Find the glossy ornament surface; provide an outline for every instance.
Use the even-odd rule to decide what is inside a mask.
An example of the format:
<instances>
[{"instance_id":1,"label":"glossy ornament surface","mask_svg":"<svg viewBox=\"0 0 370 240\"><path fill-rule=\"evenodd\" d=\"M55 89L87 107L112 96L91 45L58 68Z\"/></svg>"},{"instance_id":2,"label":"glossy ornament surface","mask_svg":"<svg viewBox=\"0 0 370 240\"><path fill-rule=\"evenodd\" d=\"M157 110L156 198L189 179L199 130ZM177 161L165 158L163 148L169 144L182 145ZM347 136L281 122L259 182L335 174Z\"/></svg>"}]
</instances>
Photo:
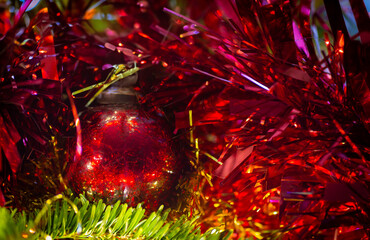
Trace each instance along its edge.
<instances>
[{"instance_id":1,"label":"glossy ornament surface","mask_svg":"<svg viewBox=\"0 0 370 240\"><path fill-rule=\"evenodd\" d=\"M68 172L69 184L73 191L78 194L84 192L91 199L104 199L107 203L112 203L118 200L134 205L143 202L148 207L156 207L165 203L174 191L178 176L178 169L181 164L173 149L173 144L164 124L159 120L150 118L143 113L136 109L127 109L120 107L113 107L104 106L89 109L80 117L82 129L82 155L71 163Z\"/></svg>"}]
</instances>

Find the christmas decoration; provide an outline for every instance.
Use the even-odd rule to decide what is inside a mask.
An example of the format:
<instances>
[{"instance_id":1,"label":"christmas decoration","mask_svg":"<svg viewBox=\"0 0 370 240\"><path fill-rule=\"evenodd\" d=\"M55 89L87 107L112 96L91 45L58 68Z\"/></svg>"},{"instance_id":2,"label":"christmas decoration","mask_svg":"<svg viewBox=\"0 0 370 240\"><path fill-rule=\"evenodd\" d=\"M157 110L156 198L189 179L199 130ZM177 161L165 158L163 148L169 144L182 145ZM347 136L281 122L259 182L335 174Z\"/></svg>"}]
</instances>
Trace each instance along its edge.
<instances>
[{"instance_id":1,"label":"christmas decoration","mask_svg":"<svg viewBox=\"0 0 370 240\"><path fill-rule=\"evenodd\" d=\"M177 218L179 211L196 217L202 232L211 233L220 229L234 229L234 239L369 239L370 165L369 100L369 1L310 0L294 1L239 0L227 1L215 0L127 1L41 1L33 10L29 8L31 0L26 0L20 6L16 0L8 9L1 5L0 42L0 116L1 180L0 204L10 207L21 207L29 212L36 208L49 215L41 222L40 232L58 238L59 227L68 222L74 224L67 234L89 233L96 228L96 237L104 237L105 223L119 222L131 226L129 218L119 221L116 215L110 215L112 209L98 207L100 198L116 199L106 191L90 192L91 209L75 200L77 207L46 210L51 201L43 202L67 188L61 174L85 170L93 167L93 151L87 152L91 160L84 162L79 155L92 146L93 140L86 144L80 127L88 108L116 78L127 77L126 70L121 74L116 66L136 67L141 70L135 90L140 93L138 100L141 106L150 113L160 112L175 129L177 138L185 139L182 152L191 166L181 178L175 190L179 195L179 207L172 213L178 224L186 221ZM21 219L16 224L6 211L0 212L8 221L12 234L16 234L32 225ZM64 141L73 138L77 141L69 145L76 151L74 164L68 166ZM132 113L142 119L141 110L129 107L116 112L123 118ZM89 210L81 224L81 232L72 209ZM102 218L96 219L97 224L85 224L99 208ZM98 182L110 189L115 189L99 175L91 185ZM93 127L84 130L98 136ZM102 108L113 116L114 109ZM76 181L75 192L82 190ZM73 185L74 178L66 176ZM151 202L149 195L143 202Z\"/></svg>"},{"instance_id":2,"label":"christmas decoration","mask_svg":"<svg viewBox=\"0 0 370 240\"><path fill-rule=\"evenodd\" d=\"M150 118L133 105L110 106L108 105L92 108L83 113L80 118L82 129L82 153L80 157L75 157L67 174L69 178L69 184L76 193L84 192L93 199L106 199L110 204L120 200L134 205L144 201L146 206L157 207L161 203L166 203L175 192L174 188L177 182L181 165L180 157L174 151L174 147L163 120Z\"/></svg>"},{"instance_id":3,"label":"christmas decoration","mask_svg":"<svg viewBox=\"0 0 370 240\"><path fill-rule=\"evenodd\" d=\"M178 239L182 240L191 239L217 239L228 240L233 231L225 231L218 229L213 229L202 234L196 223L196 218L189 218L183 215L176 221L168 219L170 213L169 209L163 211L163 206L149 215L145 215L145 209L140 205L135 208L130 207L126 204L121 204L119 200L113 205L106 205L101 200L97 202L90 202L83 196L72 199L70 199L60 194L47 201L45 206L40 211L29 214L9 210L4 208L0 208L0 238L9 240L26 239L89 239L93 238L108 239Z\"/></svg>"},{"instance_id":4,"label":"christmas decoration","mask_svg":"<svg viewBox=\"0 0 370 240\"><path fill-rule=\"evenodd\" d=\"M199 210L204 216L202 220L205 228L225 225L235 229L240 237L300 239L333 236L360 238L369 236L369 161L368 105L366 100L369 93L368 83L369 43L364 26L369 20L363 3L346 5L337 1L312 2L306 1L297 3L287 2L218 1L204 10L204 22L197 22L171 9L164 9L178 25L167 32L157 28L159 33L170 37L162 43L161 54L157 55L169 72L173 72L177 77L167 79L160 91L145 95L146 100L156 106L165 106L175 112L177 128L189 130L189 141L193 151L198 174L204 176L190 208ZM173 91L173 83L193 90L183 105L177 103L184 98L186 90ZM207 173L212 173L212 181ZM358 26L359 32L353 31Z\"/></svg>"},{"instance_id":5,"label":"christmas decoration","mask_svg":"<svg viewBox=\"0 0 370 240\"><path fill-rule=\"evenodd\" d=\"M118 65L113 68L105 83L91 99L84 106L95 105L83 112L79 119L75 113L77 136L70 148L74 150L69 158L69 166L65 175L69 185L77 194L85 192L90 199L103 199L110 204L120 200L133 205L144 202L146 207L150 209L157 208L160 204L176 203L174 187L178 184L179 173L183 165L182 157L176 151L176 142L171 139L169 127L158 114L146 112L141 108L137 101L137 94L133 87L137 80L137 68L126 69L125 65ZM97 86L91 86L71 93L76 96Z\"/></svg>"}]
</instances>

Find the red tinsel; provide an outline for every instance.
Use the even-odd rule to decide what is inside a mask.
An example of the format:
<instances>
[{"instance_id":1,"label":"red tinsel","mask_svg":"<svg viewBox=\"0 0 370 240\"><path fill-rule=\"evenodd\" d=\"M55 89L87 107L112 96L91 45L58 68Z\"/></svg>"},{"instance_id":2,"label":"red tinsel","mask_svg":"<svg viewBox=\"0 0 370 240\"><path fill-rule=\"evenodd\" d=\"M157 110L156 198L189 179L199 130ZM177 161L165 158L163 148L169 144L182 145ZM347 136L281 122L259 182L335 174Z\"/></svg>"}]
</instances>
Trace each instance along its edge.
<instances>
[{"instance_id":1,"label":"red tinsel","mask_svg":"<svg viewBox=\"0 0 370 240\"><path fill-rule=\"evenodd\" d=\"M192 195L186 208L190 213L201 213L204 228L218 226L236 230L236 237L299 239L366 239L369 235L370 170L369 165L370 143L369 71L370 59L369 16L364 1L351 1L326 0L321 3L314 1L275 1L222 0L216 1L176 1L169 4L164 1L111 1L100 5L86 4L82 1L68 1L68 5L46 1L47 10L42 10L23 28L20 23L9 23L7 8L3 12L1 29L2 36L0 114L1 147L13 174L18 173L23 158L25 163L30 160L29 149L46 152L45 145L56 136L67 137L74 134L70 104L64 96L67 88L77 90L99 82L106 77L115 63L136 64L141 68L137 89L142 93L141 104L152 111L162 111L176 128L179 135L188 139L189 147L188 155L195 172L180 187L184 195ZM94 89L84 97L74 99L78 110L83 110L86 103L99 89ZM21 151L14 145L22 139L25 146ZM56 54L44 53L53 47ZM10 173L2 169L6 178ZM104 13L113 19L103 18Z\"/></svg>"},{"instance_id":2,"label":"red tinsel","mask_svg":"<svg viewBox=\"0 0 370 240\"><path fill-rule=\"evenodd\" d=\"M369 110L367 101L369 92L369 39L360 27L358 35L350 36L344 23L339 2L325 2L325 6L311 7L309 1L298 4L277 1L271 4L260 2L242 1L230 2L220 1L218 5L223 15L218 10L208 13L214 17L205 18L205 26L165 8L165 11L174 16L178 24L185 27L176 33L180 38L163 43L160 59L177 75L177 84L194 90L187 94L186 109L177 103L179 92L165 87L152 98L153 93L147 96L155 104L161 104L162 99L166 99L166 106L176 112L176 128L190 127L188 110L192 111L194 138L198 138L199 146L194 150L217 156L222 167L202 156L206 165L211 164L216 180L213 187L203 187L204 200L203 207L210 216L225 216L219 218L205 217L204 223L213 225L215 221L226 221L226 227L232 225L236 215L247 232L247 236L253 235L258 238L281 237L288 239L310 238L316 236L346 238L352 233L352 239L364 238L369 230L369 213L368 208L369 196ZM364 27L364 21L368 22L368 16L364 16L363 5L351 2L357 25ZM314 42L317 27L324 32L325 39L318 39L320 46ZM310 24L309 18L320 19L320 25ZM326 17L317 13L330 7Z\"/></svg>"}]
</instances>

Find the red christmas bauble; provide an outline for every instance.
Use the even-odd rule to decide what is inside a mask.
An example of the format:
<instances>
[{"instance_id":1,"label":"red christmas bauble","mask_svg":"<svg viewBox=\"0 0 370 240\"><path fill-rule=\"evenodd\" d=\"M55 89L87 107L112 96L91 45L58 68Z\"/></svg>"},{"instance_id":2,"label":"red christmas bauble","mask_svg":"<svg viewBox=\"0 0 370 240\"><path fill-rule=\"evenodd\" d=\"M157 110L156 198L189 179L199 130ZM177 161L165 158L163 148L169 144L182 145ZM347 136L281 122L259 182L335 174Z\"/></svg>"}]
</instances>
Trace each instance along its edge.
<instances>
[{"instance_id":1,"label":"red christmas bauble","mask_svg":"<svg viewBox=\"0 0 370 240\"><path fill-rule=\"evenodd\" d=\"M127 109L120 107L99 107L88 110L80 116L82 131L82 152L81 156L71 161L68 174L68 181L70 186L75 193L85 192L87 196L94 199L98 198L110 203L120 200L133 205L142 202L148 207L156 208L160 204L165 204L175 187L179 173L181 162L178 156L176 156L170 136L161 120L149 117L137 109Z\"/></svg>"}]
</instances>

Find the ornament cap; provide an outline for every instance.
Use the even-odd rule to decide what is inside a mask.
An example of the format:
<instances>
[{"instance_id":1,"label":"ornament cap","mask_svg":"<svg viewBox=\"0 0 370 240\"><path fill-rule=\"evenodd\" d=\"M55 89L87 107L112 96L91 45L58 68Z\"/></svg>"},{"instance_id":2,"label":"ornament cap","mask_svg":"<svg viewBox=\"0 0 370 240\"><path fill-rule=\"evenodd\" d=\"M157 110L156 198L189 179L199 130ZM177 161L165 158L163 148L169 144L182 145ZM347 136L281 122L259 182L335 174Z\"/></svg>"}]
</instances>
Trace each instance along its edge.
<instances>
[{"instance_id":1,"label":"ornament cap","mask_svg":"<svg viewBox=\"0 0 370 240\"><path fill-rule=\"evenodd\" d=\"M113 84L108 88L101 93L97 98L96 101L98 105L133 105L137 104L137 93L133 88L136 83L138 78L137 74L133 74L133 75L127 77Z\"/></svg>"}]
</instances>

